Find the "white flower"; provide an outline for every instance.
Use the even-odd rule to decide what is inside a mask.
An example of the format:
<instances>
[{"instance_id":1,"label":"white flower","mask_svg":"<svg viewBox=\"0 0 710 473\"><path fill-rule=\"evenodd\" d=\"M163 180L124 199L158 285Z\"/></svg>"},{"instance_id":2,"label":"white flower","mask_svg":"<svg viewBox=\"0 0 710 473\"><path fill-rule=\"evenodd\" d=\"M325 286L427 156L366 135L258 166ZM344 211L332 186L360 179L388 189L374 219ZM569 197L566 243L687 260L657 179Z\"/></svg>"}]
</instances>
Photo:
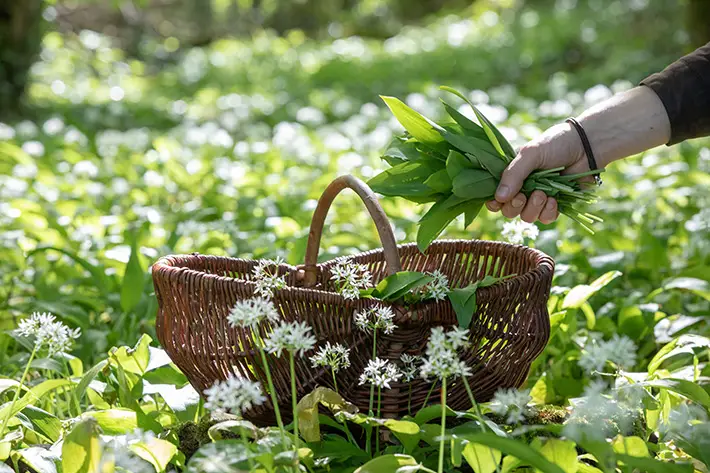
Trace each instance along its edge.
<instances>
[{"instance_id":1,"label":"white flower","mask_svg":"<svg viewBox=\"0 0 710 473\"><path fill-rule=\"evenodd\" d=\"M285 262L280 257L275 260L260 260L257 265L253 268L253 279L256 286L255 290L256 294L267 298L273 296L273 291L286 287L285 275L278 276L277 272L278 266ZM271 268L275 266L276 267L272 272Z\"/></svg>"},{"instance_id":2,"label":"white flower","mask_svg":"<svg viewBox=\"0 0 710 473\"><path fill-rule=\"evenodd\" d=\"M508 424L516 424L522 422L531 411L529 404L532 399L530 395L530 390L504 389L498 389L489 405L491 411L500 416L505 416Z\"/></svg>"},{"instance_id":3,"label":"white flower","mask_svg":"<svg viewBox=\"0 0 710 473\"><path fill-rule=\"evenodd\" d=\"M442 379L450 377L471 376L471 370L464 361L459 358L458 350L469 346L468 338L469 334L468 330L461 329L457 327L445 334L443 327L436 327L432 329L429 341L427 345L426 356L422 365L420 373L423 378L427 379L432 376Z\"/></svg>"},{"instance_id":4,"label":"white flower","mask_svg":"<svg viewBox=\"0 0 710 473\"><path fill-rule=\"evenodd\" d=\"M47 348L49 356L53 356L59 353L67 353L73 348L74 340L78 338L81 334L80 329L71 329L60 321L56 320L55 316L50 313L42 313L34 312L30 317L20 321L15 332L19 335L26 337L35 337L35 349L39 350L43 347Z\"/></svg>"},{"instance_id":5,"label":"white flower","mask_svg":"<svg viewBox=\"0 0 710 473\"><path fill-rule=\"evenodd\" d=\"M244 328L249 327L254 328L260 323L265 320L275 324L280 318L280 314L272 302L267 299L261 297L257 297L245 300L238 301L231 310L227 318L231 326Z\"/></svg>"},{"instance_id":6,"label":"white flower","mask_svg":"<svg viewBox=\"0 0 710 473\"><path fill-rule=\"evenodd\" d=\"M362 264L352 263L347 260L336 263L330 268L331 274L331 279L337 287L339 293L346 299L352 300L359 299L361 289L366 289L372 285L372 277L366 265Z\"/></svg>"},{"instance_id":7,"label":"white flower","mask_svg":"<svg viewBox=\"0 0 710 473\"><path fill-rule=\"evenodd\" d=\"M333 372L337 372L342 369L346 369L350 367L350 362L349 358L350 350L341 344L330 345L330 342L326 342L326 345L320 348L310 359L313 368L320 366L327 366L331 368Z\"/></svg>"},{"instance_id":8,"label":"white flower","mask_svg":"<svg viewBox=\"0 0 710 473\"><path fill-rule=\"evenodd\" d=\"M525 222L519 219L518 219L505 222L501 233L502 237L506 239L509 243L516 244L523 244L526 238L534 241L537 237L539 233L539 230L537 226L533 224Z\"/></svg>"},{"instance_id":9,"label":"white flower","mask_svg":"<svg viewBox=\"0 0 710 473\"><path fill-rule=\"evenodd\" d=\"M262 391L261 385L257 382L242 378L238 378L231 375L224 381L217 382L211 387L204 391L207 401L204 408L217 412L231 412L232 414L239 415L255 406L263 404L266 399Z\"/></svg>"},{"instance_id":10,"label":"white flower","mask_svg":"<svg viewBox=\"0 0 710 473\"><path fill-rule=\"evenodd\" d=\"M638 411L638 406L631 408L618 400L616 392L605 394L606 385L601 381L597 381L590 384L585 390L582 398L571 400L572 408L572 413L565 423L563 432L569 438L578 441L589 440L602 441L619 433L625 434L630 430Z\"/></svg>"},{"instance_id":11,"label":"white flower","mask_svg":"<svg viewBox=\"0 0 710 473\"><path fill-rule=\"evenodd\" d=\"M579 366L589 373L603 371L607 362L611 362L620 367L632 367L636 362L636 347L633 341L624 335L614 334L610 340L606 341L590 337L590 341L586 344L578 362Z\"/></svg>"},{"instance_id":12,"label":"white flower","mask_svg":"<svg viewBox=\"0 0 710 473\"><path fill-rule=\"evenodd\" d=\"M139 473L147 473L155 471L152 465L135 454L129 447L138 444L148 445L156 437L151 431L145 432L140 429L137 429L124 435L112 437L111 439L102 443L101 461L99 471L109 471Z\"/></svg>"},{"instance_id":13,"label":"white flower","mask_svg":"<svg viewBox=\"0 0 710 473\"><path fill-rule=\"evenodd\" d=\"M354 316L354 322L357 328L364 332L368 332L376 330L381 330L386 334L391 334L397 327L393 322L394 314L391 308L386 306L376 306L360 312L356 312Z\"/></svg>"},{"instance_id":14,"label":"white flower","mask_svg":"<svg viewBox=\"0 0 710 473\"><path fill-rule=\"evenodd\" d=\"M447 297L449 290L449 282L447 277L443 273L437 270L427 274L435 278L423 288L423 298L428 299L443 300Z\"/></svg>"},{"instance_id":15,"label":"white flower","mask_svg":"<svg viewBox=\"0 0 710 473\"><path fill-rule=\"evenodd\" d=\"M310 333L311 327L304 322L293 322L287 323L285 322L275 327L270 337L265 340L265 348L270 353L274 353L279 358L284 350L299 356L303 356L306 351L310 351L316 345L316 338Z\"/></svg>"},{"instance_id":16,"label":"white flower","mask_svg":"<svg viewBox=\"0 0 710 473\"><path fill-rule=\"evenodd\" d=\"M422 359L420 356L413 356L405 353L401 355L400 360L403 364L401 371L403 378L403 382L410 382L419 377L419 365Z\"/></svg>"},{"instance_id":17,"label":"white flower","mask_svg":"<svg viewBox=\"0 0 710 473\"><path fill-rule=\"evenodd\" d=\"M396 365L387 360L383 360L379 358L375 358L374 360L370 360L364 370L360 377L359 382L360 385L369 384L379 388L391 389L390 383L398 382L402 375L399 371Z\"/></svg>"}]
</instances>

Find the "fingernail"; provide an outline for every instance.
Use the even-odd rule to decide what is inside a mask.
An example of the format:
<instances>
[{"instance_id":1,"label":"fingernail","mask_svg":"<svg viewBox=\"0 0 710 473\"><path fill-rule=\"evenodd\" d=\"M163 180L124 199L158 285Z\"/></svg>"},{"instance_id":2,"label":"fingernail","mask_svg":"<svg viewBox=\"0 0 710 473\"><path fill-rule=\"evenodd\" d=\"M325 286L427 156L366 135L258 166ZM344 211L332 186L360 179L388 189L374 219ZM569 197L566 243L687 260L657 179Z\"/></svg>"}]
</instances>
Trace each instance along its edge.
<instances>
[{"instance_id":1,"label":"fingernail","mask_svg":"<svg viewBox=\"0 0 710 473\"><path fill-rule=\"evenodd\" d=\"M525 203L524 199L516 198L512 201L512 206L515 208L519 208L523 206Z\"/></svg>"},{"instance_id":2,"label":"fingernail","mask_svg":"<svg viewBox=\"0 0 710 473\"><path fill-rule=\"evenodd\" d=\"M548 210L553 210L555 205L554 201L549 199L545 207Z\"/></svg>"},{"instance_id":3,"label":"fingernail","mask_svg":"<svg viewBox=\"0 0 710 473\"><path fill-rule=\"evenodd\" d=\"M532 202L534 206L541 206L543 203L544 199L542 196L535 194L532 198Z\"/></svg>"},{"instance_id":4,"label":"fingernail","mask_svg":"<svg viewBox=\"0 0 710 473\"><path fill-rule=\"evenodd\" d=\"M510 194L510 190L508 186L506 185L500 185L497 189L496 194L496 198L502 199L506 199L508 198Z\"/></svg>"}]
</instances>

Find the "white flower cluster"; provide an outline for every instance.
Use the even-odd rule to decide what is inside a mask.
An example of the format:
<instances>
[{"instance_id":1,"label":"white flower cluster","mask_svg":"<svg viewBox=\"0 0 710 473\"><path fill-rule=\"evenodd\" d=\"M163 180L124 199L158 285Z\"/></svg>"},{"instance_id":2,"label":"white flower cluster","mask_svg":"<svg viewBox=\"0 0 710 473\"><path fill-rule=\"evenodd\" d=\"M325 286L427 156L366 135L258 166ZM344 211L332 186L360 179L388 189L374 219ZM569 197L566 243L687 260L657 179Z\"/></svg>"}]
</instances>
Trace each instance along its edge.
<instances>
[{"instance_id":1,"label":"white flower cluster","mask_svg":"<svg viewBox=\"0 0 710 473\"><path fill-rule=\"evenodd\" d=\"M391 334L398 327L393 323L394 315L395 315L391 308L386 306L377 306L355 313L354 320L356 327L362 331L367 332L381 330L386 334Z\"/></svg>"},{"instance_id":2,"label":"white flower cluster","mask_svg":"<svg viewBox=\"0 0 710 473\"><path fill-rule=\"evenodd\" d=\"M15 333L21 336L35 338L35 346L37 350L46 347L50 356L71 351L75 340L82 334L79 328L73 330L61 322L56 320L55 316L50 313L42 313L34 312L30 317L20 321Z\"/></svg>"},{"instance_id":3,"label":"white flower cluster","mask_svg":"<svg viewBox=\"0 0 710 473\"><path fill-rule=\"evenodd\" d=\"M507 424L516 424L523 421L532 411L529 405L532 399L530 395L530 390L504 389L499 389L495 394L489 405L491 411L498 415L506 417Z\"/></svg>"},{"instance_id":4,"label":"white flower cluster","mask_svg":"<svg viewBox=\"0 0 710 473\"><path fill-rule=\"evenodd\" d=\"M266 399L262 391L261 385L257 382L242 378L238 378L234 376L230 375L225 381L217 382L211 387L204 391L207 401L204 408L218 413L231 412L232 414L239 415L255 406L263 404Z\"/></svg>"},{"instance_id":5,"label":"white flower cluster","mask_svg":"<svg viewBox=\"0 0 710 473\"><path fill-rule=\"evenodd\" d=\"M420 373L420 369L419 365L422 359L420 356L416 356L410 355L405 353L401 355L400 360L403 365L401 369L402 376L404 382L410 382L419 377Z\"/></svg>"},{"instance_id":6,"label":"white flower cluster","mask_svg":"<svg viewBox=\"0 0 710 473\"><path fill-rule=\"evenodd\" d=\"M148 445L155 437L153 432L137 429L124 435L112 437L111 439L102 443L102 449L99 471L122 471L134 473L147 473L155 471L152 465L138 456L128 448L133 445L138 444Z\"/></svg>"},{"instance_id":7,"label":"white flower cluster","mask_svg":"<svg viewBox=\"0 0 710 473\"><path fill-rule=\"evenodd\" d=\"M426 357L421 368L421 376L426 379L432 376L441 379L452 377L466 376L470 376L472 370L459 358L458 350L469 346L468 338L469 334L468 330L461 329L457 327L448 332L444 332L443 327L436 327L432 329L431 334L426 351Z\"/></svg>"},{"instance_id":8,"label":"white flower cluster","mask_svg":"<svg viewBox=\"0 0 710 473\"><path fill-rule=\"evenodd\" d=\"M331 342L326 342L326 345L320 348L310 359L313 368L320 366L326 367L330 367L333 372L337 372L342 369L346 369L350 367L350 362L349 358L350 350L341 344L337 344L331 345Z\"/></svg>"},{"instance_id":9,"label":"white flower cluster","mask_svg":"<svg viewBox=\"0 0 710 473\"><path fill-rule=\"evenodd\" d=\"M387 360L383 360L379 358L375 358L374 360L370 360L364 370L360 377L359 382L360 385L369 384L379 388L391 389L391 383L395 383L401 378L402 374L399 370L396 365Z\"/></svg>"},{"instance_id":10,"label":"white flower cluster","mask_svg":"<svg viewBox=\"0 0 710 473\"><path fill-rule=\"evenodd\" d=\"M518 219L505 222L501 234L510 244L523 244L526 238L533 241L539 236L539 230L537 226L533 224L525 222L519 219Z\"/></svg>"},{"instance_id":11,"label":"white flower cluster","mask_svg":"<svg viewBox=\"0 0 710 473\"><path fill-rule=\"evenodd\" d=\"M255 292L259 295L266 298L272 297L274 291L286 287L285 275L277 275L278 265L285 263L280 257L275 260L260 260L253 270L253 279L256 285Z\"/></svg>"},{"instance_id":12,"label":"white flower cluster","mask_svg":"<svg viewBox=\"0 0 710 473\"><path fill-rule=\"evenodd\" d=\"M428 274L433 277L433 280L424 287L422 292L425 299L445 300L449 291L449 280L440 270L436 270Z\"/></svg>"},{"instance_id":13,"label":"white flower cluster","mask_svg":"<svg viewBox=\"0 0 710 473\"><path fill-rule=\"evenodd\" d=\"M279 312L271 301L262 297L256 297L246 300L238 301L231 310L227 317L228 322L232 327L253 328L263 321L267 321L275 324L280 318Z\"/></svg>"},{"instance_id":14,"label":"white flower cluster","mask_svg":"<svg viewBox=\"0 0 710 473\"><path fill-rule=\"evenodd\" d=\"M372 283L372 277L366 265L355 263L346 260L337 263L330 268L331 274L331 279L337 287L340 294L346 299L355 300L360 298L360 290L369 288Z\"/></svg>"},{"instance_id":15,"label":"white flower cluster","mask_svg":"<svg viewBox=\"0 0 710 473\"><path fill-rule=\"evenodd\" d=\"M281 357L283 350L298 356L303 356L305 352L310 351L316 345L316 339L311 333L311 328L306 322L285 322L275 327L270 337L265 340L265 349L270 353L276 354L277 357Z\"/></svg>"},{"instance_id":16,"label":"white flower cluster","mask_svg":"<svg viewBox=\"0 0 710 473\"><path fill-rule=\"evenodd\" d=\"M618 390L605 394L606 386L604 382L597 380L589 385L585 390L582 398L571 401L572 405L572 413L565 423L563 432L567 437L576 441L591 440L602 441L619 433L625 434L629 432L635 419L638 415L639 403L632 404L619 395Z\"/></svg>"},{"instance_id":17,"label":"white flower cluster","mask_svg":"<svg viewBox=\"0 0 710 473\"><path fill-rule=\"evenodd\" d=\"M609 341L597 340L597 337L590 337L590 341L586 345L582 353L578 362L579 366L589 373L602 371L609 361L620 367L632 367L636 362L636 346L633 341L624 335L614 334Z\"/></svg>"}]
</instances>

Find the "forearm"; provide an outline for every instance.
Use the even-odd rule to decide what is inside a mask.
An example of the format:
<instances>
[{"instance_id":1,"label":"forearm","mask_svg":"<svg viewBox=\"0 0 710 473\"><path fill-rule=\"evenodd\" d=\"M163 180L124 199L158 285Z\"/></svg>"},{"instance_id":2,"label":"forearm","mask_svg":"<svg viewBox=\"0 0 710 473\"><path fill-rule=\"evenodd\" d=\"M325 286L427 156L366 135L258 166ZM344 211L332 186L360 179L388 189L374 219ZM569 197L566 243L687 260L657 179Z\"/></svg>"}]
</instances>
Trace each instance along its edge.
<instances>
[{"instance_id":1,"label":"forearm","mask_svg":"<svg viewBox=\"0 0 710 473\"><path fill-rule=\"evenodd\" d=\"M617 95L587 110L578 118L590 141L598 165L602 168L612 162L644 151L668 142L671 135L671 127L668 116L663 104L655 92L643 85Z\"/></svg>"}]
</instances>

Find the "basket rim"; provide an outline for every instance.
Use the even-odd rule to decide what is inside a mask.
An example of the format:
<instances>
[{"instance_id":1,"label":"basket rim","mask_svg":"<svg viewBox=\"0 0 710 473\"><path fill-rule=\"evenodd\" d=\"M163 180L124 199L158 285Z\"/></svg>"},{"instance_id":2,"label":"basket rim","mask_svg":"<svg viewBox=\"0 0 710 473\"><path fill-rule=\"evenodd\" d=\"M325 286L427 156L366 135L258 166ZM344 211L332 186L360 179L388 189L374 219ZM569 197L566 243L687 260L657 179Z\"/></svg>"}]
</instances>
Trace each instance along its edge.
<instances>
[{"instance_id":1,"label":"basket rim","mask_svg":"<svg viewBox=\"0 0 710 473\"><path fill-rule=\"evenodd\" d=\"M481 244L496 247L524 249L525 254L536 259L534 266L525 272L506 279L491 286L482 287L477 290L482 296L494 288L498 288L520 284L531 278L544 278L546 273L554 273L554 262L551 257L540 250L523 245L513 244L504 242L473 239L441 239L433 241L430 248L456 243ZM160 257L151 267L151 273L186 273L198 277L228 281L234 281L251 287L255 286L255 282L244 279L220 275L173 264L170 260L174 258L180 258L187 259L195 257L204 257L223 260L246 262L259 261L259 260L225 256L192 253L188 254L171 254ZM338 298L345 302L359 302L346 299L338 293L319 289L296 286L287 286L276 293L289 293L293 295L320 294ZM330 263L343 261L348 259L384 253L382 247L349 255L342 255L317 264L320 266ZM293 271L300 267L281 262L280 267ZM416 243L406 243L397 245L398 249L416 247ZM374 299L373 302L395 306L400 305Z\"/></svg>"}]
</instances>

